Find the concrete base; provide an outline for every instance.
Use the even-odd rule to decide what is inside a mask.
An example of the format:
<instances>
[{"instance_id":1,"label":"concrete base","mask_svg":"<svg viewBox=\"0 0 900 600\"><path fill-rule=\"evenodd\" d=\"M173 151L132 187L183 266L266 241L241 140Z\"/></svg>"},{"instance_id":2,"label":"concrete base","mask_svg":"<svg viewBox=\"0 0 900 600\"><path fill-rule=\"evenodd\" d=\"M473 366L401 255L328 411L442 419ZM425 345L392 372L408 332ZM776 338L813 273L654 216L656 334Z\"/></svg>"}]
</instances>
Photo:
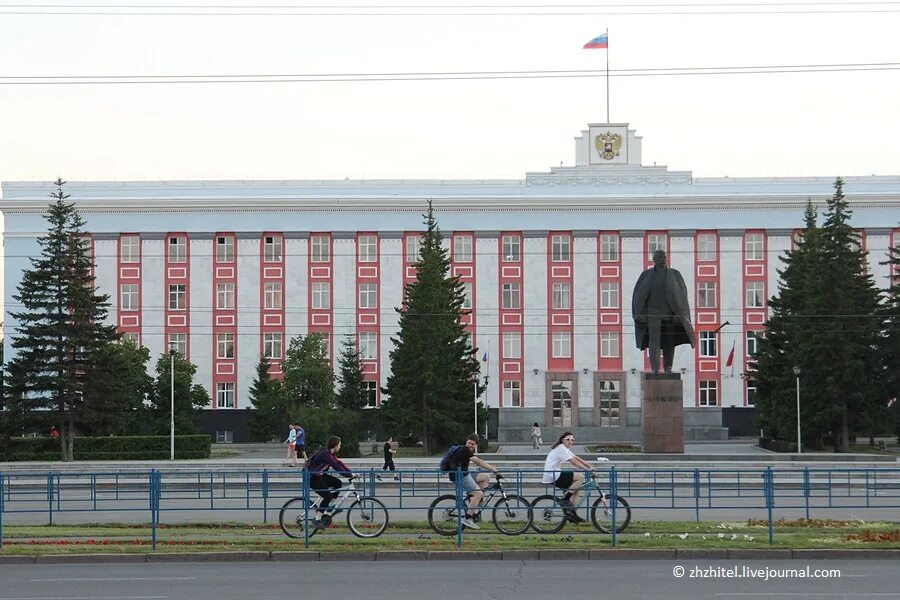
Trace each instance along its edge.
<instances>
[{"instance_id":1,"label":"concrete base","mask_svg":"<svg viewBox=\"0 0 900 600\"><path fill-rule=\"evenodd\" d=\"M683 387L680 375L672 373L659 374L643 373L641 378L642 396L642 445L644 453L684 453Z\"/></svg>"}]
</instances>

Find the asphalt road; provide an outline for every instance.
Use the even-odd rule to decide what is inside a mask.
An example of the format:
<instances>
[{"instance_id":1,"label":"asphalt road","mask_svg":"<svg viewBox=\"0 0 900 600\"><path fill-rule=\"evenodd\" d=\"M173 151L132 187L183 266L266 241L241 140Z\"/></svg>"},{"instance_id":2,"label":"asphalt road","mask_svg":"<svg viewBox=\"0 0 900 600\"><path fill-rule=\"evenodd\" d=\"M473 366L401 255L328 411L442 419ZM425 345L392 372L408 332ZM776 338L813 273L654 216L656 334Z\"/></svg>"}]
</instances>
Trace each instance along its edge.
<instances>
[{"instance_id":1,"label":"asphalt road","mask_svg":"<svg viewBox=\"0 0 900 600\"><path fill-rule=\"evenodd\" d=\"M836 560L820 561L784 560L710 561L688 560L501 561L254 563L217 563L26 565L0 566L0 600L224 600L318 598L384 600L447 598L547 600L558 598L604 600L735 600L783 598L874 599L900 598L900 580L894 560ZM710 568L765 569L776 571L807 568L841 571L827 578L772 577L767 581L757 578L703 578L689 577L696 566L708 573ZM678 566L686 569L681 578L672 574Z\"/></svg>"}]
</instances>

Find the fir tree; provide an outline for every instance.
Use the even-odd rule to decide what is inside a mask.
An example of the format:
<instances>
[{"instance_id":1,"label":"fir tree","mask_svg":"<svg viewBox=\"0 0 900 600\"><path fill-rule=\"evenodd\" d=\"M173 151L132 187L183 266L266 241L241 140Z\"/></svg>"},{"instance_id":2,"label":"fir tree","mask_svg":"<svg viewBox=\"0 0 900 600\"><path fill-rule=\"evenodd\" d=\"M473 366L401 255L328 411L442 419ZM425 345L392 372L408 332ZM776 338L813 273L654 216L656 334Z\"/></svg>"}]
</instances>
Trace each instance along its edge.
<instances>
[{"instance_id":1,"label":"fir tree","mask_svg":"<svg viewBox=\"0 0 900 600\"><path fill-rule=\"evenodd\" d=\"M403 435L410 433L422 441L427 454L440 447L459 442L472 429L470 420L473 410L473 382L477 381L480 366L462 321L465 290L458 277L450 277L450 259L442 244L442 234L434 217L432 204L429 200L417 269L416 280L406 286L404 304L396 310L400 314L399 333L392 340L394 347L390 354L392 372L383 391L388 397L381 407L392 429Z\"/></svg>"},{"instance_id":2,"label":"fir tree","mask_svg":"<svg viewBox=\"0 0 900 600\"><path fill-rule=\"evenodd\" d=\"M95 292L91 257L84 241L83 221L63 190L65 182L58 178L47 214L48 228L47 235L39 239L40 255L31 259L31 268L24 273L14 298L22 307L22 311L11 313L16 323L12 346L17 354L10 363L7 396L9 407L32 419L58 424L61 436L61 452L63 460L73 460L73 439L78 428L90 427L94 412L86 404L91 400L85 393L88 378L104 375L98 364L102 350L119 338L114 327L105 323L109 296Z\"/></svg>"},{"instance_id":3,"label":"fir tree","mask_svg":"<svg viewBox=\"0 0 900 600\"><path fill-rule=\"evenodd\" d=\"M900 363L900 245L890 249L887 263L889 270L889 287L885 309L885 334L881 350L881 354L887 367L885 370L886 396L888 398L886 419L887 429L896 435L900 444L900 386L900 371L897 367Z\"/></svg>"},{"instance_id":4,"label":"fir tree","mask_svg":"<svg viewBox=\"0 0 900 600\"><path fill-rule=\"evenodd\" d=\"M261 356L257 366L256 376L249 391L251 403L255 409L249 424L250 430L255 439L264 441L279 437L283 430L287 428L289 418L286 404L283 397L281 382L272 378L270 372L271 364L265 356Z\"/></svg>"},{"instance_id":5,"label":"fir tree","mask_svg":"<svg viewBox=\"0 0 900 600\"><path fill-rule=\"evenodd\" d=\"M360 355L356 342L355 335L351 333L345 337L338 365L339 373L338 383L339 387L336 397L336 404L338 408L354 411L360 411L368 405Z\"/></svg>"},{"instance_id":6,"label":"fir tree","mask_svg":"<svg viewBox=\"0 0 900 600\"><path fill-rule=\"evenodd\" d=\"M137 422L152 391L153 379L147 371L150 354L146 347L139 346L130 340L123 340L118 344L109 344L99 352L99 361L94 371L87 375L85 389L85 406L90 428L85 432L95 436L122 435L139 427Z\"/></svg>"}]
</instances>

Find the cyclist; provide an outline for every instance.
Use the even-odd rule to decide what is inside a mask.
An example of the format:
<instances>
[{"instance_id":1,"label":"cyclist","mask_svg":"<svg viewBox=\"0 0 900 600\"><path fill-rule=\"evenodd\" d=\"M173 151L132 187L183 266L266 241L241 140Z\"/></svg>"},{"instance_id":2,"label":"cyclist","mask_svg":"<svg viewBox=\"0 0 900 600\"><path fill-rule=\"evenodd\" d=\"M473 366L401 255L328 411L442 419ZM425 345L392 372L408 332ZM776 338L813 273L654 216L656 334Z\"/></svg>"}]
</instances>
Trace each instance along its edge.
<instances>
[{"instance_id":1,"label":"cyclist","mask_svg":"<svg viewBox=\"0 0 900 600\"><path fill-rule=\"evenodd\" d=\"M461 521L464 526L474 529L480 529L475 522L476 510L484 496L482 489L487 487L490 481L490 475L482 472L475 477L468 471L470 461L483 468L494 473L498 479L502 477L497 469L475 455L479 438L477 434L470 434L464 445L457 447L455 451L448 455L447 468L450 481L455 482L457 468L463 472L462 486L467 494L467 504L466 518Z\"/></svg>"},{"instance_id":2,"label":"cyclist","mask_svg":"<svg viewBox=\"0 0 900 600\"><path fill-rule=\"evenodd\" d=\"M575 455L571 450L575 440L572 432L564 432L553 446L546 459L542 481L545 484L552 484L558 489L567 491L559 503L563 506L567 520L574 523L579 523L585 521L577 513L575 508L578 503L579 492L584 483L585 478L583 473L570 470L560 470L560 463L566 462L587 472L592 472L592 467L588 462Z\"/></svg>"},{"instance_id":3,"label":"cyclist","mask_svg":"<svg viewBox=\"0 0 900 600\"><path fill-rule=\"evenodd\" d=\"M318 450L309 458L306 465L310 476L310 489L320 495L323 499L317 510L320 517L325 512L332 499L336 499L340 495L337 491L341 486L340 479L326 472L331 469L335 472L352 479L354 475L348 466L336 456L341 447L341 438L337 436L330 436L327 441L326 447Z\"/></svg>"}]
</instances>

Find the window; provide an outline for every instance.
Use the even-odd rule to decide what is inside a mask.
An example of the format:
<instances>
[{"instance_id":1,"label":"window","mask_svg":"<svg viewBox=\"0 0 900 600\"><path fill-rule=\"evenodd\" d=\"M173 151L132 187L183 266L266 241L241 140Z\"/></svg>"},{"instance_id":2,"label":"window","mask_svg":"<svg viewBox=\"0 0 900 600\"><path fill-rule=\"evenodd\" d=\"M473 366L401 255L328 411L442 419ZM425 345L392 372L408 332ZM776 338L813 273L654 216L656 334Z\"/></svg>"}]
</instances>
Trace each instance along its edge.
<instances>
[{"instance_id":1,"label":"window","mask_svg":"<svg viewBox=\"0 0 900 600\"><path fill-rule=\"evenodd\" d=\"M372 309L377 308L377 291L375 283L363 283L359 285L359 297L358 308L363 309Z\"/></svg>"},{"instance_id":2,"label":"window","mask_svg":"<svg viewBox=\"0 0 900 600\"><path fill-rule=\"evenodd\" d=\"M229 444L233 443L233 430L226 430L224 431L216 431L216 443L221 444Z\"/></svg>"},{"instance_id":3,"label":"window","mask_svg":"<svg viewBox=\"0 0 900 600\"><path fill-rule=\"evenodd\" d=\"M314 282L312 285L312 308L317 309L330 309L330 283L326 282Z\"/></svg>"},{"instance_id":4,"label":"window","mask_svg":"<svg viewBox=\"0 0 900 600\"><path fill-rule=\"evenodd\" d=\"M186 252L186 237L170 237L168 243L168 261L171 263L183 263L187 261Z\"/></svg>"},{"instance_id":5,"label":"window","mask_svg":"<svg viewBox=\"0 0 900 600\"><path fill-rule=\"evenodd\" d=\"M363 382L365 398L366 398L366 404L364 408L377 408L377 382L368 380Z\"/></svg>"},{"instance_id":6,"label":"window","mask_svg":"<svg viewBox=\"0 0 900 600\"><path fill-rule=\"evenodd\" d=\"M129 341L133 343L137 346L140 346L140 334L136 332L126 332L121 335L121 342Z\"/></svg>"},{"instance_id":7,"label":"window","mask_svg":"<svg viewBox=\"0 0 900 600\"><path fill-rule=\"evenodd\" d=\"M264 262L282 262L282 247L281 238L273 236L265 236L264 241Z\"/></svg>"},{"instance_id":8,"label":"window","mask_svg":"<svg viewBox=\"0 0 900 600\"><path fill-rule=\"evenodd\" d=\"M138 284L121 284L121 295L120 310L125 311L135 311L139 309L139 288Z\"/></svg>"},{"instance_id":9,"label":"window","mask_svg":"<svg viewBox=\"0 0 900 600\"><path fill-rule=\"evenodd\" d=\"M221 310L228 310L234 308L234 283L216 283L216 298L217 302L216 307Z\"/></svg>"},{"instance_id":10,"label":"window","mask_svg":"<svg viewBox=\"0 0 900 600\"><path fill-rule=\"evenodd\" d=\"M466 235L462 236L454 236L454 254L453 258L455 262L472 262L473 258L473 237Z\"/></svg>"},{"instance_id":11,"label":"window","mask_svg":"<svg viewBox=\"0 0 900 600\"><path fill-rule=\"evenodd\" d=\"M571 332L554 332L552 335L552 358L571 358Z\"/></svg>"},{"instance_id":12,"label":"window","mask_svg":"<svg viewBox=\"0 0 900 600\"><path fill-rule=\"evenodd\" d=\"M753 233L745 235L745 256L746 260L763 260L763 253L764 237L762 233Z\"/></svg>"},{"instance_id":13,"label":"window","mask_svg":"<svg viewBox=\"0 0 900 600\"><path fill-rule=\"evenodd\" d=\"M755 356L758 348L759 332L755 331L746 331L746 356L751 357Z\"/></svg>"},{"instance_id":14,"label":"window","mask_svg":"<svg viewBox=\"0 0 900 600\"><path fill-rule=\"evenodd\" d=\"M600 337L600 355L604 358L617 358L619 355L619 336L617 332L601 332Z\"/></svg>"},{"instance_id":15,"label":"window","mask_svg":"<svg viewBox=\"0 0 900 600\"><path fill-rule=\"evenodd\" d=\"M281 309L283 305L282 286L281 282L266 282L264 285L264 309Z\"/></svg>"},{"instance_id":16,"label":"window","mask_svg":"<svg viewBox=\"0 0 900 600\"><path fill-rule=\"evenodd\" d=\"M377 237L373 235L364 235L358 237L357 248L359 262L377 262Z\"/></svg>"},{"instance_id":17,"label":"window","mask_svg":"<svg viewBox=\"0 0 900 600\"><path fill-rule=\"evenodd\" d=\"M503 403L504 407L522 407L521 398L521 381L503 381Z\"/></svg>"},{"instance_id":18,"label":"window","mask_svg":"<svg viewBox=\"0 0 900 600\"><path fill-rule=\"evenodd\" d=\"M558 310L568 310L570 307L570 283L553 283L553 309Z\"/></svg>"},{"instance_id":19,"label":"window","mask_svg":"<svg viewBox=\"0 0 900 600\"><path fill-rule=\"evenodd\" d=\"M120 241L121 247L121 263L136 263L140 261L140 240L139 236L130 235L128 236L122 236Z\"/></svg>"},{"instance_id":20,"label":"window","mask_svg":"<svg viewBox=\"0 0 900 600\"><path fill-rule=\"evenodd\" d=\"M716 308L717 304L716 291L716 282L698 282L697 307L700 308Z\"/></svg>"},{"instance_id":21,"label":"window","mask_svg":"<svg viewBox=\"0 0 900 600\"><path fill-rule=\"evenodd\" d=\"M417 262L420 260L421 238L418 234L406 237L405 244L405 253L407 262Z\"/></svg>"},{"instance_id":22,"label":"window","mask_svg":"<svg viewBox=\"0 0 900 600\"><path fill-rule=\"evenodd\" d=\"M652 261L654 252L658 250L667 251L667 234L651 234L647 236L648 256L648 261Z\"/></svg>"},{"instance_id":23,"label":"window","mask_svg":"<svg viewBox=\"0 0 900 600\"><path fill-rule=\"evenodd\" d=\"M697 253L698 261L715 261L717 258L717 240L715 234L699 234L697 237Z\"/></svg>"},{"instance_id":24,"label":"window","mask_svg":"<svg viewBox=\"0 0 900 600\"><path fill-rule=\"evenodd\" d=\"M764 283L760 281L755 282L747 282L746 287L746 307L751 308L761 308L765 306L764 291Z\"/></svg>"},{"instance_id":25,"label":"window","mask_svg":"<svg viewBox=\"0 0 900 600\"><path fill-rule=\"evenodd\" d=\"M699 355L702 357L714 357L718 356L717 349L717 340L718 334L711 331L701 331L699 334Z\"/></svg>"},{"instance_id":26,"label":"window","mask_svg":"<svg viewBox=\"0 0 900 600\"><path fill-rule=\"evenodd\" d=\"M700 406L718 406L717 391L717 381L713 380L703 380L699 382L699 402Z\"/></svg>"},{"instance_id":27,"label":"window","mask_svg":"<svg viewBox=\"0 0 900 600\"><path fill-rule=\"evenodd\" d=\"M619 282L602 282L600 290L600 304L601 308L610 309L614 309L619 307Z\"/></svg>"},{"instance_id":28,"label":"window","mask_svg":"<svg viewBox=\"0 0 900 600\"><path fill-rule=\"evenodd\" d=\"M217 236L216 241L216 262L234 262L234 238L227 236Z\"/></svg>"},{"instance_id":29,"label":"window","mask_svg":"<svg viewBox=\"0 0 900 600\"><path fill-rule=\"evenodd\" d=\"M187 333L170 333L168 340L168 349L173 349L183 357L187 356Z\"/></svg>"},{"instance_id":30,"label":"window","mask_svg":"<svg viewBox=\"0 0 900 600\"><path fill-rule=\"evenodd\" d=\"M755 398L757 390L757 385L755 380L748 380L746 390L746 404L749 406L755 406Z\"/></svg>"},{"instance_id":31,"label":"window","mask_svg":"<svg viewBox=\"0 0 900 600\"><path fill-rule=\"evenodd\" d=\"M312 262L329 262L330 258L330 239L326 236L317 235L319 236L313 236L311 240L312 246L312 256L311 258Z\"/></svg>"},{"instance_id":32,"label":"window","mask_svg":"<svg viewBox=\"0 0 900 600\"><path fill-rule=\"evenodd\" d=\"M552 253L552 262L567 262L571 260L570 239L568 235L555 235L551 237Z\"/></svg>"},{"instance_id":33,"label":"window","mask_svg":"<svg viewBox=\"0 0 900 600\"><path fill-rule=\"evenodd\" d=\"M282 334L278 332L264 333L263 348L264 356L268 359L282 359Z\"/></svg>"},{"instance_id":34,"label":"window","mask_svg":"<svg viewBox=\"0 0 900 600\"><path fill-rule=\"evenodd\" d=\"M519 283L504 283L502 287L502 308L507 309L520 309L520 288Z\"/></svg>"},{"instance_id":35,"label":"window","mask_svg":"<svg viewBox=\"0 0 900 600\"><path fill-rule=\"evenodd\" d=\"M473 294L473 282L463 282L464 300L462 306L463 309L471 309L473 304L472 302Z\"/></svg>"},{"instance_id":36,"label":"window","mask_svg":"<svg viewBox=\"0 0 900 600\"><path fill-rule=\"evenodd\" d=\"M168 308L171 310L184 310L186 307L186 284L170 284L168 287Z\"/></svg>"},{"instance_id":37,"label":"window","mask_svg":"<svg viewBox=\"0 0 900 600\"><path fill-rule=\"evenodd\" d=\"M515 235L506 235L502 237L502 258L503 262L518 262L521 258L521 244L520 237Z\"/></svg>"},{"instance_id":38,"label":"window","mask_svg":"<svg viewBox=\"0 0 900 600\"><path fill-rule=\"evenodd\" d=\"M612 234L602 234L600 237L600 243L601 255L600 260L604 262L617 262L619 259L619 239L618 235Z\"/></svg>"},{"instance_id":39,"label":"window","mask_svg":"<svg viewBox=\"0 0 900 600\"><path fill-rule=\"evenodd\" d=\"M373 360L377 358L377 334L373 332L363 332L359 334L359 347L360 359L365 360Z\"/></svg>"},{"instance_id":40,"label":"window","mask_svg":"<svg viewBox=\"0 0 900 600\"><path fill-rule=\"evenodd\" d=\"M228 382L217 383L217 408L234 408L234 383Z\"/></svg>"},{"instance_id":41,"label":"window","mask_svg":"<svg viewBox=\"0 0 900 600\"><path fill-rule=\"evenodd\" d=\"M222 359L234 359L234 333L219 333L217 336L217 358Z\"/></svg>"},{"instance_id":42,"label":"window","mask_svg":"<svg viewBox=\"0 0 900 600\"><path fill-rule=\"evenodd\" d=\"M502 350L502 357L506 359L521 359L521 332L504 332L502 335L502 341L503 345Z\"/></svg>"}]
</instances>

